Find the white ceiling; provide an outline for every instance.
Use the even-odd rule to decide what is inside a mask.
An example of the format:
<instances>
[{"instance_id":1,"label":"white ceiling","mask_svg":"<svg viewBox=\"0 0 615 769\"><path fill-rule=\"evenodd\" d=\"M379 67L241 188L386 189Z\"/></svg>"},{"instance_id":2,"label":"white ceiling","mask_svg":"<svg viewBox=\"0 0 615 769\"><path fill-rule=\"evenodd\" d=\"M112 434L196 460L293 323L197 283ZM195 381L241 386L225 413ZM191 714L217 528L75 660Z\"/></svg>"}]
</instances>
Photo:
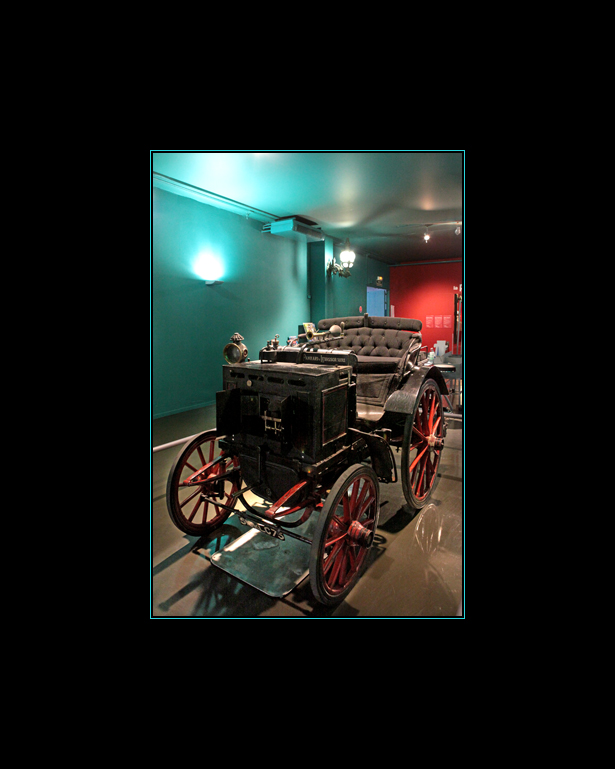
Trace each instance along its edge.
<instances>
[{"instance_id":1,"label":"white ceiling","mask_svg":"<svg viewBox=\"0 0 615 769\"><path fill-rule=\"evenodd\" d=\"M301 215L316 221L325 233L342 242L348 237L353 248L390 264L462 258L464 235L455 235L455 222L463 221L464 150L454 151L218 151L151 151L152 170L156 178L167 177L203 191L228 198L277 218L293 215ZM431 239L426 243L423 237L426 225Z\"/></svg>"}]
</instances>

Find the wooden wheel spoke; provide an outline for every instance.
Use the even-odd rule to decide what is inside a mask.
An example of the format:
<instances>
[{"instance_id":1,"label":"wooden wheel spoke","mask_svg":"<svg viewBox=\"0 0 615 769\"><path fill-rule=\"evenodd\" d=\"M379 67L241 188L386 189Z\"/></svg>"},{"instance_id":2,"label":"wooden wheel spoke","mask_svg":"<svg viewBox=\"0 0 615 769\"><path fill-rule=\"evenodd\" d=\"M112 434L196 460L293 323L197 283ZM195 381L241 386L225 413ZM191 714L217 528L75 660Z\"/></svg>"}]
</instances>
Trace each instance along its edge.
<instances>
[{"instance_id":1,"label":"wooden wheel spoke","mask_svg":"<svg viewBox=\"0 0 615 769\"><path fill-rule=\"evenodd\" d=\"M178 504L182 508L189 502L197 495L201 493L201 487L197 487L195 491Z\"/></svg>"},{"instance_id":2,"label":"wooden wheel spoke","mask_svg":"<svg viewBox=\"0 0 615 769\"><path fill-rule=\"evenodd\" d=\"M359 521L363 515L364 515L375 500L375 495L370 492L367 498L363 502L361 506L358 511L358 513L355 520ZM364 525L364 522L361 523Z\"/></svg>"},{"instance_id":3,"label":"wooden wheel spoke","mask_svg":"<svg viewBox=\"0 0 615 769\"><path fill-rule=\"evenodd\" d=\"M196 515L196 514L204 500L203 500L201 496L199 496L199 498L191 513L187 520L189 521L187 522L192 522Z\"/></svg>"},{"instance_id":4,"label":"wooden wheel spoke","mask_svg":"<svg viewBox=\"0 0 615 769\"><path fill-rule=\"evenodd\" d=\"M333 571L331 582L332 586L343 585L347 574L347 549L342 546L341 554L337 559L337 561Z\"/></svg>"},{"instance_id":5,"label":"wooden wheel spoke","mask_svg":"<svg viewBox=\"0 0 615 769\"><path fill-rule=\"evenodd\" d=\"M343 532L343 533L336 537L332 539L326 541L325 546L327 548L340 540L344 539L347 535L347 532Z\"/></svg>"},{"instance_id":6,"label":"wooden wheel spoke","mask_svg":"<svg viewBox=\"0 0 615 769\"><path fill-rule=\"evenodd\" d=\"M368 494L369 490L369 485L366 483L364 483L358 500L357 500L355 509L357 514L353 516L353 520L358 520L367 508L371 500L371 496L366 503L365 498Z\"/></svg>"},{"instance_id":7,"label":"wooden wheel spoke","mask_svg":"<svg viewBox=\"0 0 615 769\"><path fill-rule=\"evenodd\" d=\"M429 447L427 444L423 449L417 456L412 463L409 468L410 473L418 463L421 458L422 458L426 451L428 451Z\"/></svg>"},{"instance_id":8,"label":"wooden wheel spoke","mask_svg":"<svg viewBox=\"0 0 615 769\"><path fill-rule=\"evenodd\" d=\"M343 547L343 542L339 541L328 556L324 561L324 565L323 572L326 575L331 568L334 562L341 551Z\"/></svg>"},{"instance_id":9,"label":"wooden wheel spoke","mask_svg":"<svg viewBox=\"0 0 615 769\"><path fill-rule=\"evenodd\" d=\"M424 460L421 464L420 474L417 482L416 489L417 496L421 496L421 493L423 485L423 481L425 474L426 467L427 463L428 455L427 455Z\"/></svg>"},{"instance_id":10,"label":"wooden wheel spoke","mask_svg":"<svg viewBox=\"0 0 615 769\"><path fill-rule=\"evenodd\" d=\"M179 529L189 534L202 535L216 528L228 517L229 511L221 506L233 507L236 499L233 495L239 488L240 476L218 480L218 476L226 473L238 466L238 458L220 454L215 429L205 433L197 440L188 445L176 460L171 472L167 487L167 505L172 520Z\"/></svg>"},{"instance_id":11,"label":"wooden wheel spoke","mask_svg":"<svg viewBox=\"0 0 615 769\"><path fill-rule=\"evenodd\" d=\"M209 463L206 461L202 452L202 451L200 444L197 448L197 452L200 460L201 460L201 467L202 467Z\"/></svg>"},{"instance_id":12,"label":"wooden wheel spoke","mask_svg":"<svg viewBox=\"0 0 615 769\"><path fill-rule=\"evenodd\" d=\"M366 555L372 544L378 513L378 482L373 468L362 465L353 465L334 483L323 505L312 546L310 561L310 579L314 593L319 600L326 604L336 603L348 593L358 578L366 562Z\"/></svg>"},{"instance_id":13,"label":"wooden wheel spoke","mask_svg":"<svg viewBox=\"0 0 615 769\"><path fill-rule=\"evenodd\" d=\"M436 381L426 379L421 386L413 414L406 422L402 450L402 484L407 502L412 506L419 509L427 502L434 488L438 475L438 467L441 457L444 434L444 417L440 392Z\"/></svg>"},{"instance_id":14,"label":"wooden wheel spoke","mask_svg":"<svg viewBox=\"0 0 615 769\"><path fill-rule=\"evenodd\" d=\"M351 519L350 510L350 505L349 500L346 494L342 497L343 515L343 519L345 524L349 523Z\"/></svg>"}]
</instances>

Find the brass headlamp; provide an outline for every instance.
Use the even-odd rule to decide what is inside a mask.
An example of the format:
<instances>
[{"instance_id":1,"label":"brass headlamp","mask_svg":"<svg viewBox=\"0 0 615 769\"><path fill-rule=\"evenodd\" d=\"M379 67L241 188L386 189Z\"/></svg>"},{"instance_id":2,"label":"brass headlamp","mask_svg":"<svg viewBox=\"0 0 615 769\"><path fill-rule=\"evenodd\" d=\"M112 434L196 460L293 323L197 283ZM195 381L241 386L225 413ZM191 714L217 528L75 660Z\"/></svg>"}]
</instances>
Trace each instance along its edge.
<instances>
[{"instance_id":1,"label":"brass headlamp","mask_svg":"<svg viewBox=\"0 0 615 769\"><path fill-rule=\"evenodd\" d=\"M248 348L242 343L244 338L238 333L234 333L230 341L224 348L223 355L228 364L235 365L245 360L248 354Z\"/></svg>"}]
</instances>

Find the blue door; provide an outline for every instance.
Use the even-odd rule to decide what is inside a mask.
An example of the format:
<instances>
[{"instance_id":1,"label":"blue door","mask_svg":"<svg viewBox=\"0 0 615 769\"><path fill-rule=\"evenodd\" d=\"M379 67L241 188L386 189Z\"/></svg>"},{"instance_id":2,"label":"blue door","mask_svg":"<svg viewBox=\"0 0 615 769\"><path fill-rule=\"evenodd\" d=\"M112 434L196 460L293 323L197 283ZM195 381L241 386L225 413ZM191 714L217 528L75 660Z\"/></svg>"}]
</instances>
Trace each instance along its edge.
<instances>
[{"instance_id":1,"label":"blue door","mask_svg":"<svg viewBox=\"0 0 615 769\"><path fill-rule=\"evenodd\" d=\"M373 316L385 316L385 307L386 289L367 287L367 299L366 306L368 315Z\"/></svg>"}]
</instances>

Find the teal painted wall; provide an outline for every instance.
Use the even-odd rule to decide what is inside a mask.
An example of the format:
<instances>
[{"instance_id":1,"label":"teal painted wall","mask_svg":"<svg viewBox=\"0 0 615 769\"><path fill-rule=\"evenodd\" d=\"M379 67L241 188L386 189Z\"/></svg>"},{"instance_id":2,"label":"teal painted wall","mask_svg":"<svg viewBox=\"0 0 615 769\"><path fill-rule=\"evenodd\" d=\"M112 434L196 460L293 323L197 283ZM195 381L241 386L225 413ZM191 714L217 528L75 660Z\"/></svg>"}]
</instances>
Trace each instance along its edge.
<instances>
[{"instance_id":1,"label":"teal painted wall","mask_svg":"<svg viewBox=\"0 0 615 769\"><path fill-rule=\"evenodd\" d=\"M366 312L367 294L367 286L375 287L377 276L383 276L382 288L389 290L389 266L372 258L361 254L357 252L350 278L343 278L333 275L327 277L327 317L341 317L347 315L358 315Z\"/></svg>"},{"instance_id":2,"label":"teal painted wall","mask_svg":"<svg viewBox=\"0 0 615 769\"><path fill-rule=\"evenodd\" d=\"M326 267L333 254L333 241L327 237L324 242L313 243L308 246L310 269L311 319L315 323L324 318L358 315L366 312L367 296L367 286L376 287L378 275L384 278L381 287L389 291L390 287L389 268L387 264L357 252L349 279L326 274ZM340 261L336 253L336 261Z\"/></svg>"},{"instance_id":3,"label":"teal painted wall","mask_svg":"<svg viewBox=\"0 0 615 769\"><path fill-rule=\"evenodd\" d=\"M326 266L333 253L333 242L329 237L324 241L316 242L308 244L309 272L310 315L306 320L316 323L321 319L328 317L327 312L327 283Z\"/></svg>"},{"instance_id":4,"label":"teal painted wall","mask_svg":"<svg viewBox=\"0 0 615 769\"><path fill-rule=\"evenodd\" d=\"M326 275L326 267L333 255L333 239L309 244L262 233L262 223L155 187L152 193L152 411L155 418L215 403L215 392L222 387L222 349L236 330L244 336L250 358L258 360L258 351L277 333L284 344L288 335L296 335L298 324L308 320L359 314L366 311L367 286L376 286L377 275L383 276L383 288L390 289L388 265L358 253L349 279ZM201 256L220 264L222 284L209 286L194 271Z\"/></svg>"},{"instance_id":5,"label":"teal painted wall","mask_svg":"<svg viewBox=\"0 0 615 769\"><path fill-rule=\"evenodd\" d=\"M277 332L283 344L289 334L297 334L297 325L310 318L310 307L307 295L307 244L263 233L261 223L154 187L152 201L152 409L154 418L213 403L222 383L223 348L236 330L243 335L251 358L258 359L258 352ZM195 262L201 253L221 263L223 284L209 286L194 273Z\"/></svg>"}]
</instances>

